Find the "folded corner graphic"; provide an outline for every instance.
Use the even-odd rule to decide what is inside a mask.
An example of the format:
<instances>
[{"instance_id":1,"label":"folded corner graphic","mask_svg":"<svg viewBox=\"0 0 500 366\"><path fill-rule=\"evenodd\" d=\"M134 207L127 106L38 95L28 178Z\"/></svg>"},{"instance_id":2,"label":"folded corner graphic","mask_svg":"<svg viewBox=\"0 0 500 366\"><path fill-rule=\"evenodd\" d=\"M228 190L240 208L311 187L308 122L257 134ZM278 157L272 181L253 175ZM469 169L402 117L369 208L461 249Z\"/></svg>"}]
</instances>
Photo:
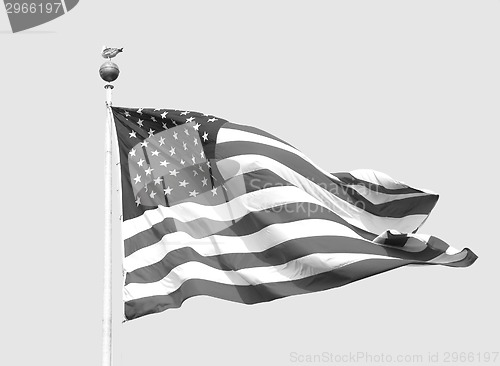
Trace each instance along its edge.
<instances>
[{"instance_id":1,"label":"folded corner graphic","mask_svg":"<svg viewBox=\"0 0 500 366\"><path fill-rule=\"evenodd\" d=\"M61 16L68 12L76 6L79 0L58 0L52 1L30 0L30 2L18 2L11 0L4 0L5 9L6 9L13 33L22 31L41 25Z\"/></svg>"}]
</instances>

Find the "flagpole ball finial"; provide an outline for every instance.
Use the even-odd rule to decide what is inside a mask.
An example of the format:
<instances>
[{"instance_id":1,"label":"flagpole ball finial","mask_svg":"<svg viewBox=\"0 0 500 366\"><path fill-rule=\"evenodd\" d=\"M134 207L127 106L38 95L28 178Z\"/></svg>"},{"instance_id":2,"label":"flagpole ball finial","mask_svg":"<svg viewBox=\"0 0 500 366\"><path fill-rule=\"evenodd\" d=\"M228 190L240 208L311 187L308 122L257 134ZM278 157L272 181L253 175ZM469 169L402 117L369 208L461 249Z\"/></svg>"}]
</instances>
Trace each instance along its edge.
<instances>
[{"instance_id":1,"label":"flagpole ball finial","mask_svg":"<svg viewBox=\"0 0 500 366\"><path fill-rule=\"evenodd\" d=\"M119 66L109 60L101 65L99 72L102 79L107 82L111 82L115 81L118 77L120 72L118 67Z\"/></svg>"}]
</instances>

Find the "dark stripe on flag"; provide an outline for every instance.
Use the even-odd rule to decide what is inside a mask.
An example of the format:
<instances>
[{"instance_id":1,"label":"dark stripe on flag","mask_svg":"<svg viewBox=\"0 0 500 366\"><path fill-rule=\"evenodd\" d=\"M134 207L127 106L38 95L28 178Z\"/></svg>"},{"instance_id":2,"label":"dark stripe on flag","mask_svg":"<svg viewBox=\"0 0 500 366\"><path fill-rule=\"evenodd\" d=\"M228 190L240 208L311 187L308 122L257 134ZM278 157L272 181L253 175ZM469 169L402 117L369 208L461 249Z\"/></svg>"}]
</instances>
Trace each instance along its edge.
<instances>
[{"instance_id":1,"label":"dark stripe on flag","mask_svg":"<svg viewBox=\"0 0 500 366\"><path fill-rule=\"evenodd\" d=\"M222 127L251 133L272 139L287 145L294 148L291 144L271 134L257 128L251 126L239 125L234 123L228 122Z\"/></svg>"},{"instance_id":2,"label":"dark stripe on flag","mask_svg":"<svg viewBox=\"0 0 500 366\"><path fill-rule=\"evenodd\" d=\"M415 261L428 261L443 253L443 250L436 250L428 246L420 252L407 252L403 250L379 245L353 238L352 237L333 236L322 236L297 238L286 241L261 252L241 253L232 253L209 256L203 256L190 247L181 248L168 253L162 260L149 266L140 268L127 274L125 283L146 283L159 281L166 276L177 266L191 261L199 262L211 267L222 270L237 270L248 268L280 265L299 258L316 253L360 253L389 256L390 257Z\"/></svg>"},{"instance_id":3,"label":"dark stripe on flag","mask_svg":"<svg viewBox=\"0 0 500 366\"><path fill-rule=\"evenodd\" d=\"M340 286L412 263L412 261L383 259L367 259L338 268L331 271L292 281L273 283L267 283L251 286L228 285L206 280L196 279L187 280L174 292L168 295L147 297L125 302L125 318L129 320L148 314L161 312L167 309L180 307L185 300L194 296L205 295L239 303L252 304L269 301L293 295L322 291Z\"/></svg>"},{"instance_id":4,"label":"dark stripe on flag","mask_svg":"<svg viewBox=\"0 0 500 366\"><path fill-rule=\"evenodd\" d=\"M298 173L315 184L348 203L374 215L381 217L402 218L409 215L415 215L419 214L428 215L436 204L438 197L437 195L430 195L406 198L401 199L379 204L374 204L348 186L341 185L324 174L311 164L300 157L292 153L278 148L263 144L252 142L239 141L218 144L216 154L217 159L241 155L254 154L265 156L277 161Z\"/></svg>"},{"instance_id":5,"label":"dark stripe on flag","mask_svg":"<svg viewBox=\"0 0 500 366\"><path fill-rule=\"evenodd\" d=\"M371 190L375 192L389 194L393 195L400 194L426 193L422 191L411 187L397 188L395 189L387 188L381 185L359 179L355 177L351 174L347 172L343 172L339 173L330 173L340 179L344 183L352 185L360 185Z\"/></svg>"},{"instance_id":6,"label":"dark stripe on flag","mask_svg":"<svg viewBox=\"0 0 500 366\"><path fill-rule=\"evenodd\" d=\"M454 262L445 264L446 266L453 267L467 267L471 265L477 260L478 256L468 248L465 248L459 252L461 253L465 251L467 253L465 258L459 261Z\"/></svg>"},{"instance_id":7,"label":"dark stripe on flag","mask_svg":"<svg viewBox=\"0 0 500 366\"><path fill-rule=\"evenodd\" d=\"M373 233L368 232L349 224L335 214L321 206L315 204L298 202L279 206L275 209L271 209L251 212L234 222L232 220L222 221L205 218L196 219L185 223L172 218L167 218L161 222L152 226L151 228L125 240L124 244L125 258L136 251L154 244L161 240L162 237L170 233L179 232L184 232L196 239L202 238L214 234L226 236L242 236L251 234L273 224L294 222L305 219L322 219L336 222L350 228L356 233L365 239L372 240L376 237Z\"/></svg>"}]
</instances>

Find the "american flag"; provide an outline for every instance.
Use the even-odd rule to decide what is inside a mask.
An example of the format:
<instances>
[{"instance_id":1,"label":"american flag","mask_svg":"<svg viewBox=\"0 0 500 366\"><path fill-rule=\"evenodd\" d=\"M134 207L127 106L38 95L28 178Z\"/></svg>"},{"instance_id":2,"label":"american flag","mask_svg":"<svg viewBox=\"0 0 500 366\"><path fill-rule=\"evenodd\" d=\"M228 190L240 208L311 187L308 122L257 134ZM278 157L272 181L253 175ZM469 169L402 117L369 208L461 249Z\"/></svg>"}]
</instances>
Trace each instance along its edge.
<instances>
[{"instance_id":1,"label":"american flag","mask_svg":"<svg viewBox=\"0 0 500 366\"><path fill-rule=\"evenodd\" d=\"M382 173L371 170L358 170L347 173L329 173L318 166L293 146L270 134L252 127L234 124L221 118L196 112L175 110L113 107L120 157L123 213L122 234L124 241L124 288L125 316L127 320L181 306L184 300L199 294L249 304L264 302L293 295L329 289L409 264L437 264L455 267L470 266L478 257L469 249L457 250L436 237L417 233L438 200L438 195L430 191L413 188Z\"/></svg>"}]
</instances>

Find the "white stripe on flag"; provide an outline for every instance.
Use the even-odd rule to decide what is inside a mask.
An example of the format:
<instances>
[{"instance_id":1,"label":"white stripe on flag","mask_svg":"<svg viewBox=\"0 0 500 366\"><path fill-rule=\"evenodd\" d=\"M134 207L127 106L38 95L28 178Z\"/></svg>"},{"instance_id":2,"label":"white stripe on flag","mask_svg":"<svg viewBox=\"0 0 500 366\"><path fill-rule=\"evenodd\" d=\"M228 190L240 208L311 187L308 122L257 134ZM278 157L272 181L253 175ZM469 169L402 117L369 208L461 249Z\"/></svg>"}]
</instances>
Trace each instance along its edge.
<instances>
[{"instance_id":1,"label":"white stripe on flag","mask_svg":"<svg viewBox=\"0 0 500 366\"><path fill-rule=\"evenodd\" d=\"M293 222L274 224L246 236L229 236L213 235L208 237L197 239L184 232L178 232L167 234L157 243L138 250L124 259L124 269L128 272L159 262L166 255L170 252L187 246L204 256L209 256L232 253L244 253L261 252L286 241L299 238L322 236L341 236L359 239L376 246L378 245L361 237L348 227L332 221L317 219L307 219Z\"/></svg>"},{"instance_id":2,"label":"white stripe on flag","mask_svg":"<svg viewBox=\"0 0 500 366\"><path fill-rule=\"evenodd\" d=\"M450 249L451 247L446 252L429 261L428 262L428 263L441 264L445 264L453 262L457 262L462 260L467 256L467 252L468 251L464 250L460 252L454 248ZM457 252L453 254L451 254L453 252Z\"/></svg>"},{"instance_id":3,"label":"white stripe on flag","mask_svg":"<svg viewBox=\"0 0 500 366\"><path fill-rule=\"evenodd\" d=\"M235 129L225 128L221 128L217 135L217 144L228 142L241 141L245 141L259 143L264 144L285 150L294 154L306 161L327 176L337 182L341 182L337 177L326 171L317 165L304 154L300 151L288 145L274 139L263 136L249 132L244 131Z\"/></svg>"},{"instance_id":4,"label":"white stripe on flag","mask_svg":"<svg viewBox=\"0 0 500 366\"><path fill-rule=\"evenodd\" d=\"M249 132L230 128L221 128L217 136L217 143L221 143L239 141L255 142L282 149L292 153L298 156L309 163L325 175L337 182L341 182L337 177L326 171L317 165L304 154L298 150L288 145L276 140L263 136ZM376 204L390 202L396 200L412 197L426 196L433 192L422 193L400 194L389 194L373 191L361 185L348 185L357 191L372 203ZM357 178L383 186L390 189L403 188L409 187L400 182L396 181L387 175L379 172L365 169L360 169L350 173Z\"/></svg>"},{"instance_id":5,"label":"white stripe on flag","mask_svg":"<svg viewBox=\"0 0 500 366\"><path fill-rule=\"evenodd\" d=\"M268 169L287 181L303 190L341 217L350 224L362 229L373 233L377 235L388 230L393 229L402 232L412 232L421 225L428 215L417 214L413 215L409 215L402 218L381 217L370 213L343 200L306 178L284 165L266 156L251 154L230 157L217 162L220 172L229 171L224 165L234 166L234 162L238 163L240 168L238 174L243 174L262 169Z\"/></svg>"},{"instance_id":6,"label":"white stripe on flag","mask_svg":"<svg viewBox=\"0 0 500 366\"><path fill-rule=\"evenodd\" d=\"M159 206L157 209L145 211L141 216L124 221L122 225L122 235L124 240L149 229L154 225L168 218L176 219L182 222L187 222L201 218L206 218L221 221L227 221L236 220L251 212L264 210L283 205L297 202L312 203L324 207L329 210L326 206L316 199L302 190L294 186L281 186L279 187L272 187L244 194L235 198L228 202L219 205L211 206L207 206L192 202L185 202L169 207Z\"/></svg>"},{"instance_id":7,"label":"white stripe on flag","mask_svg":"<svg viewBox=\"0 0 500 366\"><path fill-rule=\"evenodd\" d=\"M388 189L395 189L408 188L409 186L402 182L394 179L388 175L384 173L373 170L367 169L357 169L359 170L350 171L349 173L356 178L371 183L382 186ZM425 193L435 195L436 193L426 189L417 189Z\"/></svg>"},{"instance_id":8,"label":"white stripe on flag","mask_svg":"<svg viewBox=\"0 0 500 366\"><path fill-rule=\"evenodd\" d=\"M390 202L407 198L428 196L428 193L419 193L397 194L389 194L380 192L376 192L362 185L346 185L349 187L357 191L361 195L374 204L378 204Z\"/></svg>"},{"instance_id":9,"label":"white stripe on flag","mask_svg":"<svg viewBox=\"0 0 500 366\"><path fill-rule=\"evenodd\" d=\"M167 295L175 291L186 281L190 279L201 279L224 284L246 286L266 283L283 282L297 280L336 269L355 262L374 258L394 261L399 259L385 256L359 253L316 253L276 266L258 267L241 269L236 271L223 271L198 262L188 262L176 267L165 277L159 281L150 283L130 283L124 287L123 299L125 302L145 297Z\"/></svg>"}]
</instances>

